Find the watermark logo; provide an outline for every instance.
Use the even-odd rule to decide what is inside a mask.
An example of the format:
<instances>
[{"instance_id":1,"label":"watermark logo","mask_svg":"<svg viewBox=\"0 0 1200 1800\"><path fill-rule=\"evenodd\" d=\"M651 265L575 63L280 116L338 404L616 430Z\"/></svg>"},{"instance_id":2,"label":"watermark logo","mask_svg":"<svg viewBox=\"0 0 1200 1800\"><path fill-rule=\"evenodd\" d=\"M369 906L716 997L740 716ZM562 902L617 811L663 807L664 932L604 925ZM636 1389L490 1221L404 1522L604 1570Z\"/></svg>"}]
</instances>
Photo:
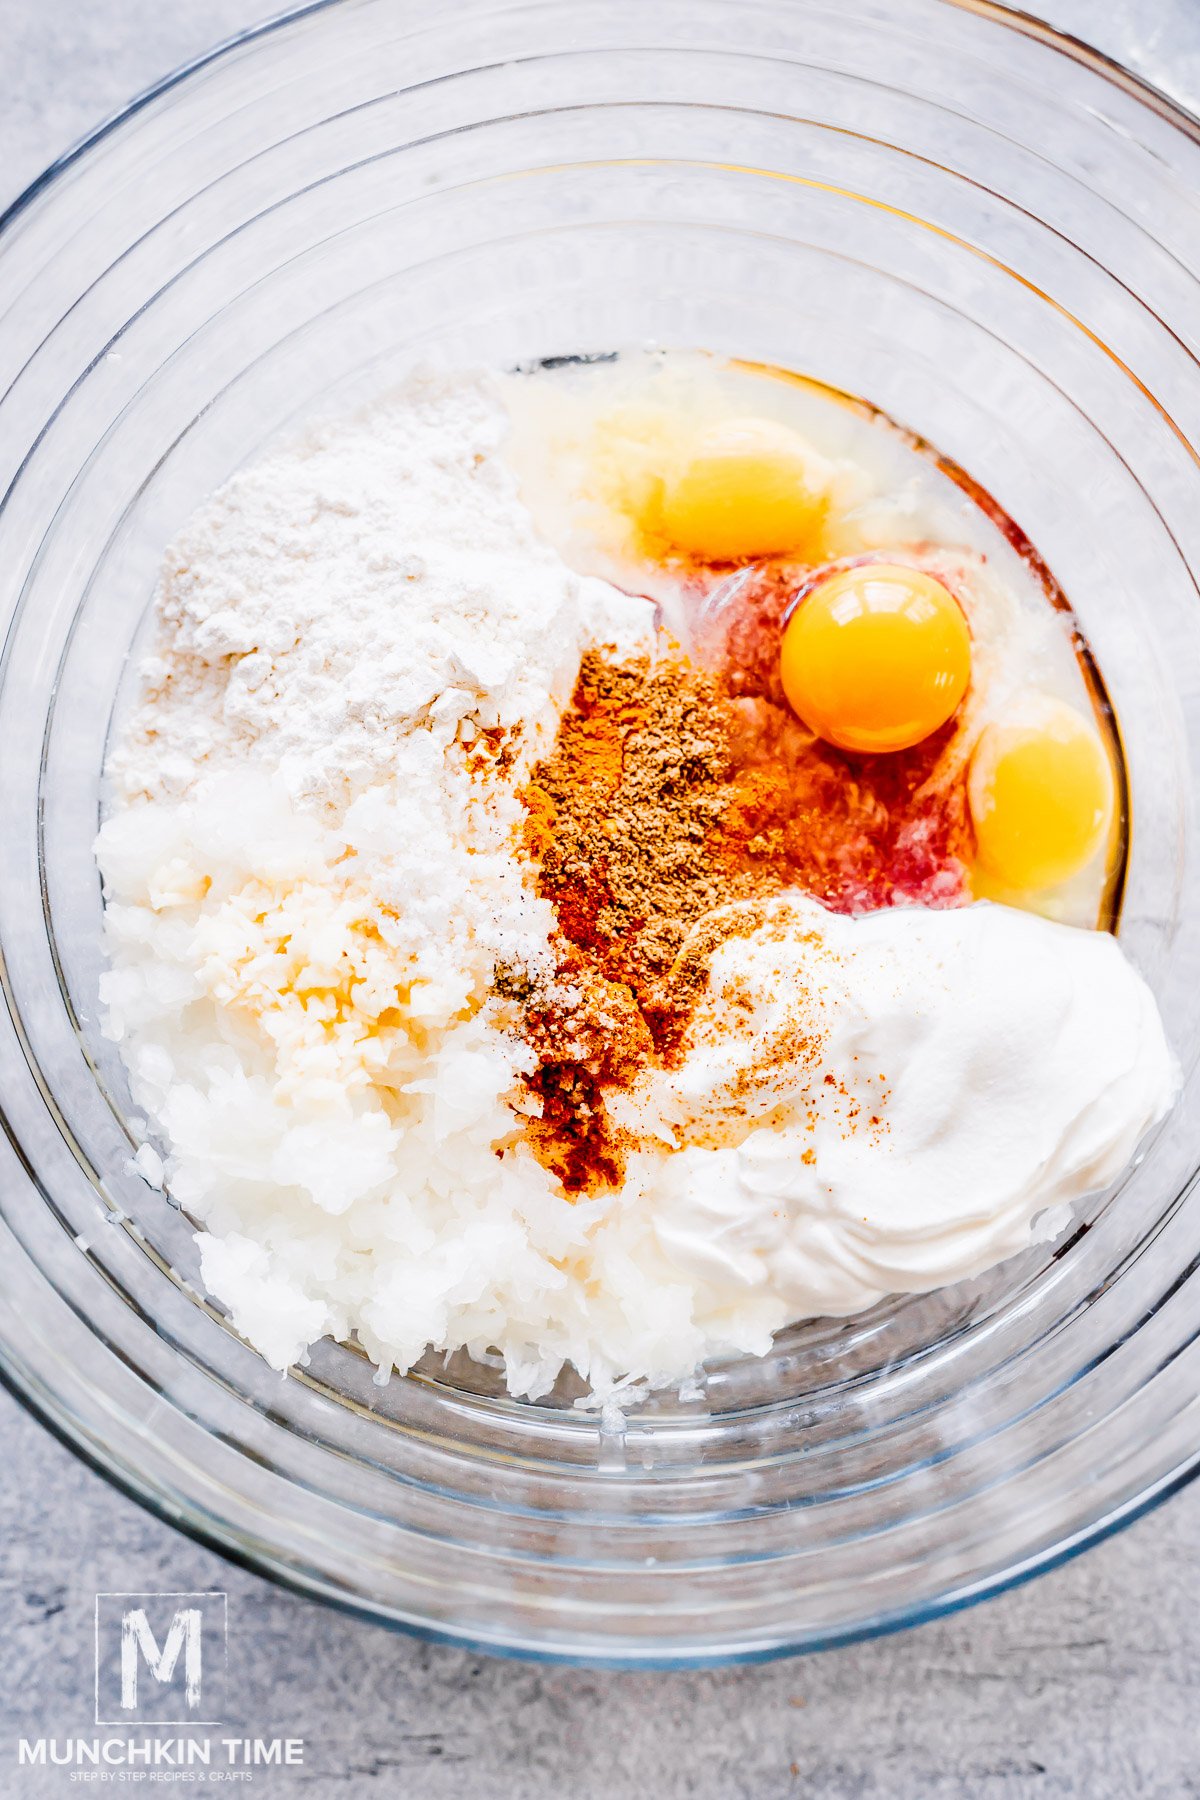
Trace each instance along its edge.
<instances>
[{"instance_id":1,"label":"watermark logo","mask_svg":"<svg viewBox=\"0 0 1200 1800\"><path fill-rule=\"evenodd\" d=\"M224 1715L227 1650L227 1595L221 1592L196 1593L101 1593L95 1602L95 1721L98 1725L139 1724L219 1725Z\"/></svg>"},{"instance_id":2,"label":"watermark logo","mask_svg":"<svg viewBox=\"0 0 1200 1800\"><path fill-rule=\"evenodd\" d=\"M221 1726L227 1716L227 1597L223 1592L179 1593L98 1593L95 1604L95 1725L100 1728L89 1736L19 1738L14 1748L17 1770L63 1770L71 1783L250 1783L263 1771L304 1766L305 1746L303 1738L264 1738L176 1728ZM9 1792L4 1777L0 1775L0 1794Z\"/></svg>"}]
</instances>

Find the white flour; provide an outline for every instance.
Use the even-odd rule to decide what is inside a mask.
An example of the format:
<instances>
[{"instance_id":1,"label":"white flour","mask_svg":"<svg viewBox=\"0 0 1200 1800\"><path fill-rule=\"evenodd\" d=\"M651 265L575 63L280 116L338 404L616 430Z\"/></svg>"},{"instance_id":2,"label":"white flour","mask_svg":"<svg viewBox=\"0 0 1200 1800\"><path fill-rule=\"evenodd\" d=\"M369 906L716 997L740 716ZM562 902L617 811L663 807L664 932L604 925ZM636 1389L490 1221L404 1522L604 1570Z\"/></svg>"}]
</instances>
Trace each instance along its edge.
<instances>
[{"instance_id":1,"label":"white flour","mask_svg":"<svg viewBox=\"0 0 1200 1800\"><path fill-rule=\"evenodd\" d=\"M236 477L192 519L166 555L159 599L161 654L147 663L145 700L109 769L126 793L183 794L214 770L254 755L276 763L292 796L339 805L369 785L396 775L397 746L418 725L439 745L453 740L463 719L477 726L525 724L529 733L555 716L546 703L565 699L577 670L581 630L580 589L586 587L589 616L619 597L600 583L583 583L536 537L497 450L507 418L487 380L424 376L369 415L329 425Z\"/></svg>"},{"instance_id":2,"label":"white flour","mask_svg":"<svg viewBox=\"0 0 1200 1800\"><path fill-rule=\"evenodd\" d=\"M110 1033L122 1041L135 1099L162 1131L172 1194L211 1228L201 1239L205 1279L245 1333L281 1368L322 1334L356 1332L383 1367L407 1367L431 1340L505 1348L514 1382L545 1386L570 1350L545 1298L563 1287L562 1255L583 1245L591 1211L570 1204L521 1142L515 1085L528 1057L491 992L496 964L530 969L546 959L552 915L513 849L524 815L514 789L572 690L584 641L647 643L650 607L575 575L536 538L497 450L507 417L487 378L418 378L371 414L327 427L234 479L193 519L167 555L158 598L159 643L145 667L143 696L109 763L117 801L99 839L111 967L102 984ZM509 727L513 766L498 768L482 733Z\"/></svg>"}]
</instances>

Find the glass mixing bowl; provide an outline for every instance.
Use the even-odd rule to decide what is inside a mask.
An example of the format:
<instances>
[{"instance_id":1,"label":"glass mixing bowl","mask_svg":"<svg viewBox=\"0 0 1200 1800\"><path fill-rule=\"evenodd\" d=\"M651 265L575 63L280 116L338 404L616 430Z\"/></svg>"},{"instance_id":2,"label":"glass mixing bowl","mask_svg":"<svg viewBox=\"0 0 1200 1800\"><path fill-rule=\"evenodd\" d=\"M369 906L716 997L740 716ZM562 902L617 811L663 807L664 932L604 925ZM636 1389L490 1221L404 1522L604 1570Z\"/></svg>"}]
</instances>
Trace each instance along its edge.
<instances>
[{"instance_id":1,"label":"glass mixing bowl","mask_svg":"<svg viewBox=\"0 0 1200 1800\"><path fill-rule=\"evenodd\" d=\"M164 1517L274 1578L378 1620L501 1651L620 1664L686 1664L768 1656L893 1628L990 1593L1082 1548L1189 1478L1200 1455L1200 1200L1194 1192L1200 914L1193 793L1200 729L1200 373L1197 361L1200 128L1161 97L1073 43L980 0L585 0L349 1L313 7L240 39L146 95L35 183L0 231L0 606L8 626L0 701L0 944L6 1005L0 1025L0 1354L11 1387L93 1464ZM325 1343L287 1380L271 1372L199 1290L190 1224L129 1168L137 1135L116 1053L97 1028L100 892L92 858L102 761L165 542L207 491L313 406L352 405L419 358L517 360L649 342L700 346L802 370L871 399L972 473L1036 544L1078 611L1116 704L1128 753L1132 832L1120 938L1155 989L1186 1073L1185 1098L1122 1183L1087 1208L1067 1240L954 1290L788 1331L769 1358L715 1367L695 1398L648 1401L617 1432L569 1403L514 1404L487 1367L436 1361L381 1388L355 1351Z\"/></svg>"}]
</instances>

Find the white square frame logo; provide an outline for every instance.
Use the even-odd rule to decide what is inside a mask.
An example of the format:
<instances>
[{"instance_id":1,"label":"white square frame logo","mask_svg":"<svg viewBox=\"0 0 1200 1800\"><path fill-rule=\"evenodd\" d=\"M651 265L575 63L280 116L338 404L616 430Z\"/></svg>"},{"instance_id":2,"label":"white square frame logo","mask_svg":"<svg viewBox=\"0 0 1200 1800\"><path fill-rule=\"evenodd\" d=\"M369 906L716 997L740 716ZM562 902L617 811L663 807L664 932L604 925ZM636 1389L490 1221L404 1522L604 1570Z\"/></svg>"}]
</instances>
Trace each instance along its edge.
<instances>
[{"instance_id":1,"label":"white square frame logo","mask_svg":"<svg viewBox=\"0 0 1200 1800\"><path fill-rule=\"evenodd\" d=\"M101 1718L101 1601L146 1602L174 1601L173 1624L188 1601L220 1602L220 1652L223 1677L228 1654L228 1595L226 1591L207 1590L196 1592L157 1591L123 1592L98 1592L95 1598L94 1615L95 1658L95 1724L111 1726L136 1723L156 1725L189 1725L215 1726L224 1722L219 1718L204 1718L193 1716L177 1719L154 1718L150 1720L140 1719L136 1710L128 1712L120 1719ZM122 1622L133 1608L122 1608Z\"/></svg>"}]
</instances>

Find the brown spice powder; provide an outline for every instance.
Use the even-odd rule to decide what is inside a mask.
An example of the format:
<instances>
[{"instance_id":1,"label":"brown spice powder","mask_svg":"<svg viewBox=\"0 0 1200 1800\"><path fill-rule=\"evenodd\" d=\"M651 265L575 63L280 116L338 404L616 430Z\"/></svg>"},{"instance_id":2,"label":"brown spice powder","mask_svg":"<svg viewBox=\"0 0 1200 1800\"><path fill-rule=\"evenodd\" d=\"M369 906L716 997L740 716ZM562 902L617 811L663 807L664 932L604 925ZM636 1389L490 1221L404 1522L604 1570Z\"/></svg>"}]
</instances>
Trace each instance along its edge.
<instances>
[{"instance_id":1,"label":"brown spice powder","mask_svg":"<svg viewBox=\"0 0 1200 1800\"><path fill-rule=\"evenodd\" d=\"M767 861L757 870L751 853L736 862L713 852L721 823L735 800L731 710L714 677L679 660L638 660L616 666L594 652L585 657L572 707L564 718L553 754L535 770L525 799L529 809L528 852L541 862L540 891L554 903L562 931L607 979L628 985L640 1006L652 1002L692 923L722 904L778 883Z\"/></svg>"},{"instance_id":2,"label":"brown spice powder","mask_svg":"<svg viewBox=\"0 0 1200 1800\"><path fill-rule=\"evenodd\" d=\"M680 660L643 658L618 665L593 652L584 658L572 706L563 718L553 753L535 769L526 792L526 853L540 864L539 891L553 902L564 942L556 980L525 1000L525 1033L540 1059L530 1084L542 1107L528 1134L541 1159L575 1193L621 1180L626 1144L607 1118L604 1090L627 1085L654 1055L669 1055L704 976L700 957L677 960L691 926L724 904L779 885L779 872L748 849L736 860L719 852L724 820L735 799L732 710L715 677Z\"/></svg>"}]
</instances>

